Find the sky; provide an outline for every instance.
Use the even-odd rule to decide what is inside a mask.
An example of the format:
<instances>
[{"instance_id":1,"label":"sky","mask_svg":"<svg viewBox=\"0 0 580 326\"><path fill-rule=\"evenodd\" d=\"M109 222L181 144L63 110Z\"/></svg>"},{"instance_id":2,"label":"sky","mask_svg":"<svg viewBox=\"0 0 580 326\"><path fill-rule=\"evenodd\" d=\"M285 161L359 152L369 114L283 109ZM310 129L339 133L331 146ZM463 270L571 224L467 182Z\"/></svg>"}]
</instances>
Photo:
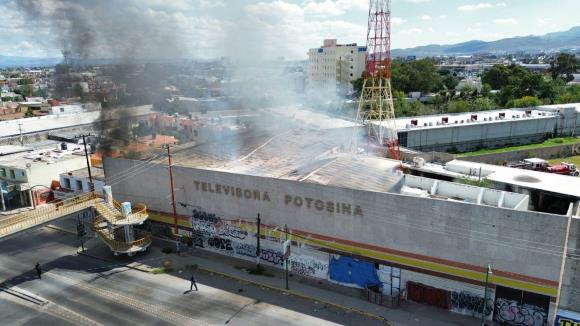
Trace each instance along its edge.
<instances>
[{"instance_id":1,"label":"sky","mask_svg":"<svg viewBox=\"0 0 580 326\"><path fill-rule=\"evenodd\" d=\"M320 46L324 38L337 38L339 43L365 43L369 0L154 0L118 0L118 6L130 7L132 11L146 16L160 26L167 23L187 50L186 56L194 58L214 58L224 56L236 57L249 53L267 58L283 56L288 59L306 59L307 49ZM404 48L430 44L449 44L472 40L482 40L486 41L515 36L536 35L565 30L580 24L576 14L580 9L580 0L500 0L496 1L460 0L392 0L392 48ZM16 4L17 0L0 0L0 55L42 57L60 57L60 49L54 34L59 32L42 22L26 17ZM27 0L46 6L63 0ZM77 0L81 2L100 0Z\"/></svg>"}]
</instances>

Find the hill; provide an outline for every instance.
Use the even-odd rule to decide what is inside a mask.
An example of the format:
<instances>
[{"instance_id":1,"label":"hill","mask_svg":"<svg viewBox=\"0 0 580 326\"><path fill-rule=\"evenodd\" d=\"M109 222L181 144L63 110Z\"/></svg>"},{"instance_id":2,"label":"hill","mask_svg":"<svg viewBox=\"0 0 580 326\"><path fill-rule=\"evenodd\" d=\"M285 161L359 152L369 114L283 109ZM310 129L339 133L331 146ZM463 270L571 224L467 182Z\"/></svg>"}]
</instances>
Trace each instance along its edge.
<instances>
[{"instance_id":1,"label":"hill","mask_svg":"<svg viewBox=\"0 0 580 326\"><path fill-rule=\"evenodd\" d=\"M394 49L391 54L395 57L417 56L419 57L432 56L459 55L470 55L480 53L484 53L501 54L519 52L521 51L531 53L546 52L550 52L573 49L580 49L580 26L576 26L567 31L550 33L540 36L533 36L535 35L507 38L488 42L476 40L456 44L444 45L437 45L435 44L404 49Z\"/></svg>"}]
</instances>

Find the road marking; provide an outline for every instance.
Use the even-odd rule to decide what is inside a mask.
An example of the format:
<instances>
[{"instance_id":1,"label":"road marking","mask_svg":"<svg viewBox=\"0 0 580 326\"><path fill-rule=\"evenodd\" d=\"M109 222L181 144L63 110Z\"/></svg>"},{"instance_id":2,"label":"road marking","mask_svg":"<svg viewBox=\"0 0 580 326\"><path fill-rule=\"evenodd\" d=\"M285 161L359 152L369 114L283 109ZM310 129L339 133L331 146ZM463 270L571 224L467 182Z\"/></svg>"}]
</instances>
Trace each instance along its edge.
<instances>
[{"instance_id":1,"label":"road marking","mask_svg":"<svg viewBox=\"0 0 580 326\"><path fill-rule=\"evenodd\" d=\"M46 305L42 306L37 305L28 301L20 300L13 296L6 293L3 296L0 292L0 298L14 303L23 306L25 306L39 312L44 313L68 322L75 325L88 326L105 326L85 316L75 312L69 309L52 302L50 302Z\"/></svg>"},{"instance_id":2,"label":"road marking","mask_svg":"<svg viewBox=\"0 0 580 326\"><path fill-rule=\"evenodd\" d=\"M46 272L45 275L77 287L82 288L92 293L118 304L127 306L176 325L210 325L209 323L200 321L178 313L170 310L166 307L146 303L140 300L129 297L113 291L106 290L96 286L87 284L86 282L50 272Z\"/></svg>"}]
</instances>

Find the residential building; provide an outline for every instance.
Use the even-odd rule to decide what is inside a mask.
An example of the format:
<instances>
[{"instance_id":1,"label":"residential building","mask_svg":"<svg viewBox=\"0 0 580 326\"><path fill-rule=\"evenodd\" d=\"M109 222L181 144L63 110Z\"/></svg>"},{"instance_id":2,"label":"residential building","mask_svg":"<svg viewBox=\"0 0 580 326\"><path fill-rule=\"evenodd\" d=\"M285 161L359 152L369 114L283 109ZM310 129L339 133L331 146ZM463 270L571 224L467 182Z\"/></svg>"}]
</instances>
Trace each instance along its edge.
<instances>
[{"instance_id":1,"label":"residential building","mask_svg":"<svg viewBox=\"0 0 580 326\"><path fill-rule=\"evenodd\" d=\"M80 169L67 172L60 174L59 182L59 186L54 189L54 198L63 200L68 198L73 197L85 192L94 191L102 192L103 188L105 185L105 177L103 167L98 167L90 166L91 175L89 178L89 173L86 167Z\"/></svg>"},{"instance_id":2,"label":"residential building","mask_svg":"<svg viewBox=\"0 0 580 326\"><path fill-rule=\"evenodd\" d=\"M321 47L308 50L307 79L307 89L310 95L330 96L343 95L351 93L353 89L351 82L361 77L365 68L366 50L366 46L359 46L355 43L349 44L337 44L337 39L326 39Z\"/></svg>"},{"instance_id":3,"label":"residential building","mask_svg":"<svg viewBox=\"0 0 580 326\"><path fill-rule=\"evenodd\" d=\"M38 143L33 146L26 146L4 145L0 146L0 183L2 190L0 210L8 210L26 207L34 207L42 202L43 194L51 190L54 180L58 180L60 174L86 167L86 162L84 151L80 145L47 140Z\"/></svg>"}]
</instances>

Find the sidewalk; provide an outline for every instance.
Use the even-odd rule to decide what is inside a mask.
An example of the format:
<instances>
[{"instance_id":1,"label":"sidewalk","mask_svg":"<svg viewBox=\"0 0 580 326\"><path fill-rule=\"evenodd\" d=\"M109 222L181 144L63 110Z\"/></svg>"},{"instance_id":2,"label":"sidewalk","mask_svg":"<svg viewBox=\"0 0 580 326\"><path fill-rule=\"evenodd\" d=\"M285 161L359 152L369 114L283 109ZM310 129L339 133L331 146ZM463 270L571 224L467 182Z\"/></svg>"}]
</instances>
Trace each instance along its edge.
<instances>
[{"instance_id":1,"label":"sidewalk","mask_svg":"<svg viewBox=\"0 0 580 326\"><path fill-rule=\"evenodd\" d=\"M480 321L474 318L457 314L438 308L411 302L403 302L399 308L393 309L367 302L362 296L361 290L337 285L324 280L307 279L295 276L289 277L289 291L285 291L285 276L283 270L263 264L269 276L248 274L248 270L255 267L255 263L214 253L198 248L191 248L183 247L180 256L174 253L168 254L161 253L161 249L165 247L175 248L174 243L163 239L155 239L148 252L139 254L133 257L121 256L114 256L106 245L102 243L97 239L91 239L84 244L87 249L85 255L129 267L146 272L150 272L155 268L163 266L164 262L171 261L172 273L183 278L187 273L180 275L182 271L191 270L191 266L195 264L199 271L218 275L232 279L242 283L255 285L267 290L276 291L310 300L317 304L324 304L349 313L356 313L375 320L388 320L393 325L431 325L435 326L460 325L480 325Z\"/></svg>"}]
</instances>

